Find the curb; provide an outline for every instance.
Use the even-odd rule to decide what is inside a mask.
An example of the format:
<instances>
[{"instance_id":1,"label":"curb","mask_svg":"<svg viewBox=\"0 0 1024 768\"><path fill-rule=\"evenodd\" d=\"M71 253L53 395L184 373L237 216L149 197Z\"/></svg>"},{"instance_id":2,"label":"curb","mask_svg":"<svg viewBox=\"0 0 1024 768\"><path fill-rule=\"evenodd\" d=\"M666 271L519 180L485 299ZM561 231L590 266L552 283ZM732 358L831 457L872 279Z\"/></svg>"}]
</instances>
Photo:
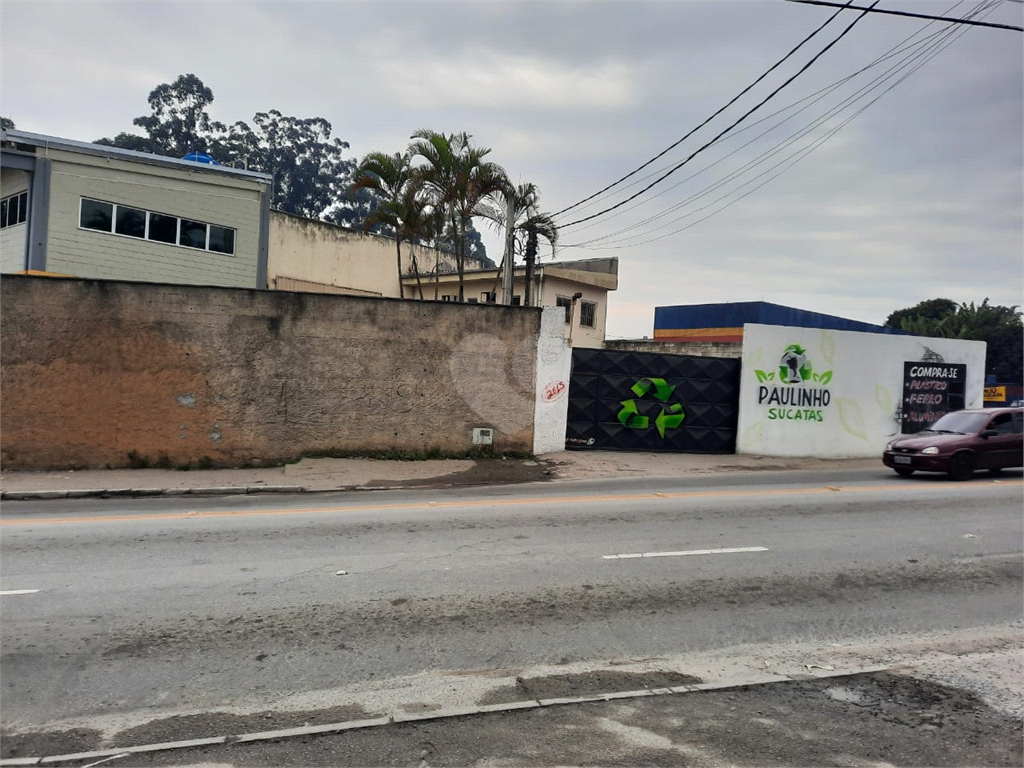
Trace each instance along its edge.
<instances>
[{"instance_id":1,"label":"curb","mask_svg":"<svg viewBox=\"0 0 1024 768\"><path fill-rule=\"evenodd\" d=\"M635 698L685 694L791 682L848 677L894 670L905 666L904 664L866 667L852 671L814 673L774 676L772 680L756 676L751 680L740 682L708 683L547 699L531 699L507 703L442 709L423 713L399 713L375 718L285 729L149 744L130 747L111 748L71 754L0 759L0 767L45 765L99 758L110 758L150 752L275 740L300 736L331 733L405 723L560 706Z\"/></svg>"},{"instance_id":2,"label":"curb","mask_svg":"<svg viewBox=\"0 0 1024 768\"><path fill-rule=\"evenodd\" d=\"M246 495L268 493L304 493L308 491L307 487L286 485L276 486L232 486L189 488L132 488L110 489L58 490L34 491L0 491L0 500L12 501L21 500L39 500L93 498L129 498L165 496L202 495L214 496L231 495Z\"/></svg>"}]
</instances>

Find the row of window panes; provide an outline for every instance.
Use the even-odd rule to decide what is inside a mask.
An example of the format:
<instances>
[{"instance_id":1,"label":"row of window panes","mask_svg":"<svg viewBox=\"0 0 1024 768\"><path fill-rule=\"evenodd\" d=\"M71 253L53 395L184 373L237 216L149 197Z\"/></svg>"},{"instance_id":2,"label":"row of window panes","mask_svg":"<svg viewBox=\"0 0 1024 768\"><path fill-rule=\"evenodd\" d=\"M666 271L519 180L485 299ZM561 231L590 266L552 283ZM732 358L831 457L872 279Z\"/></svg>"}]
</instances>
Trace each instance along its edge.
<instances>
[{"instance_id":1,"label":"row of window panes","mask_svg":"<svg viewBox=\"0 0 1024 768\"><path fill-rule=\"evenodd\" d=\"M492 304L496 303L496 292L482 292L480 300L473 298L467 298L466 303L488 303ZM448 302L458 302L458 295L441 295L441 300ZM513 296L511 306L521 306L521 296Z\"/></svg>"},{"instance_id":2,"label":"row of window panes","mask_svg":"<svg viewBox=\"0 0 1024 768\"><path fill-rule=\"evenodd\" d=\"M81 228L110 233L153 241L233 255L235 244L235 233L234 229L110 203L81 198L80 224Z\"/></svg>"},{"instance_id":3,"label":"row of window panes","mask_svg":"<svg viewBox=\"0 0 1024 768\"><path fill-rule=\"evenodd\" d=\"M0 228L4 228L18 224L23 223L27 220L28 195L27 191L4 198L0 203Z\"/></svg>"}]
</instances>

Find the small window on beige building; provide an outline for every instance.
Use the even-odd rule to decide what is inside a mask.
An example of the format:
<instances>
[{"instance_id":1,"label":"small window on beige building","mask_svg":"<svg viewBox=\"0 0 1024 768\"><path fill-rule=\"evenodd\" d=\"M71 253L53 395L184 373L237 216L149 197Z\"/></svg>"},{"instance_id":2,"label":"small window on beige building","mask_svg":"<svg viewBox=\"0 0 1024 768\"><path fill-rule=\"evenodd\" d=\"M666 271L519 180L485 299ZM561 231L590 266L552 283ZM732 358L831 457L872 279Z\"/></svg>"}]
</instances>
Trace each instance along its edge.
<instances>
[{"instance_id":1,"label":"small window on beige building","mask_svg":"<svg viewBox=\"0 0 1024 768\"><path fill-rule=\"evenodd\" d=\"M581 326L594 327L596 314L597 304L593 302L581 301L580 324Z\"/></svg>"}]
</instances>

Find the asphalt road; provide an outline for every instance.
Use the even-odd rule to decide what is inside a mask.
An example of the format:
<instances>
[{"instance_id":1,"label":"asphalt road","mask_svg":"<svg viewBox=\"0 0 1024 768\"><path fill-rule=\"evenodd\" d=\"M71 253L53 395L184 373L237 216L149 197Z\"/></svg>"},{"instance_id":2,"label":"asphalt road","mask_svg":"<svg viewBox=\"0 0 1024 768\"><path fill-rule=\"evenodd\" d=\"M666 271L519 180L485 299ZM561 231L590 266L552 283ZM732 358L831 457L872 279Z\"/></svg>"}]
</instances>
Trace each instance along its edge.
<instances>
[{"instance_id":1,"label":"asphalt road","mask_svg":"<svg viewBox=\"0 0 1024 768\"><path fill-rule=\"evenodd\" d=\"M1009 625L1022 621L1021 474L961 483L872 472L780 473L672 481L648 480L295 497L28 502L5 505L0 543L2 706L5 736L31 730L66 733L57 746L73 752L126 729L149 741L192 736L198 721L169 718L230 710L231 726L256 730L249 718L284 709L299 713L288 723L376 714L401 700L406 710L463 704L467 689L477 703L511 701L529 695L573 695L596 683L642 688L643 678L617 680L609 671L644 669L685 676L687 658L753 644L790 647ZM590 674L535 676L523 671L554 667ZM474 689L448 685L456 677L483 681ZM501 688L518 677L520 691Z\"/></svg>"}]
</instances>

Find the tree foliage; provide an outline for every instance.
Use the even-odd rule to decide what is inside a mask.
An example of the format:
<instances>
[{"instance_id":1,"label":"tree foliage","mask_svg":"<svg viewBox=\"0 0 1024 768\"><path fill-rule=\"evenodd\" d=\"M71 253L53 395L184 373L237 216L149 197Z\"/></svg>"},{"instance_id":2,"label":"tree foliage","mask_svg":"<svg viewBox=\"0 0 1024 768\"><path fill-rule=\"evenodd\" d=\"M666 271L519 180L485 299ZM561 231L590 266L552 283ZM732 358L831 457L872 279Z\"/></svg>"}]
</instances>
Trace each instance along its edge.
<instances>
[{"instance_id":1,"label":"tree foliage","mask_svg":"<svg viewBox=\"0 0 1024 768\"><path fill-rule=\"evenodd\" d=\"M0 117L0 130L12 130L16 127L14 122L12 119L5 117Z\"/></svg>"},{"instance_id":2,"label":"tree foliage","mask_svg":"<svg viewBox=\"0 0 1024 768\"><path fill-rule=\"evenodd\" d=\"M180 158L191 152L205 152L222 164L268 173L274 177L272 208L308 218L324 218L340 224L351 224L372 212L374 200L366 193L350 198L347 193L355 163L343 156L349 144L331 136L333 126L325 119L288 116L276 110L257 113L250 124L240 121L229 126L211 119L208 109L214 100L213 92L195 74L184 74L169 84L158 85L149 95L150 114L135 118L132 123L142 129L144 135L121 133L112 138L101 138L95 143Z\"/></svg>"},{"instance_id":3,"label":"tree foliage","mask_svg":"<svg viewBox=\"0 0 1024 768\"><path fill-rule=\"evenodd\" d=\"M1000 382L1021 383L1024 379L1024 326L1019 306L990 305L987 297L978 306L974 302L959 304L942 298L922 302L912 307L896 311L890 315L885 324L889 327L922 336L983 341L987 343L986 375L994 375Z\"/></svg>"},{"instance_id":4,"label":"tree foliage","mask_svg":"<svg viewBox=\"0 0 1024 768\"><path fill-rule=\"evenodd\" d=\"M455 260L459 278L459 301L465 300L464 279L467 252L467 236L472 218L484 215L487 198L507 188L509 184L505 171L498 165L486 159L492 150L474 145L468 133L445 134L426 129L416 131L412 136L409 150L414 158L422 160L416 171L418 182L433 207L443 213L443 217L453 239Z\"/></svg>"}]
</instances>

